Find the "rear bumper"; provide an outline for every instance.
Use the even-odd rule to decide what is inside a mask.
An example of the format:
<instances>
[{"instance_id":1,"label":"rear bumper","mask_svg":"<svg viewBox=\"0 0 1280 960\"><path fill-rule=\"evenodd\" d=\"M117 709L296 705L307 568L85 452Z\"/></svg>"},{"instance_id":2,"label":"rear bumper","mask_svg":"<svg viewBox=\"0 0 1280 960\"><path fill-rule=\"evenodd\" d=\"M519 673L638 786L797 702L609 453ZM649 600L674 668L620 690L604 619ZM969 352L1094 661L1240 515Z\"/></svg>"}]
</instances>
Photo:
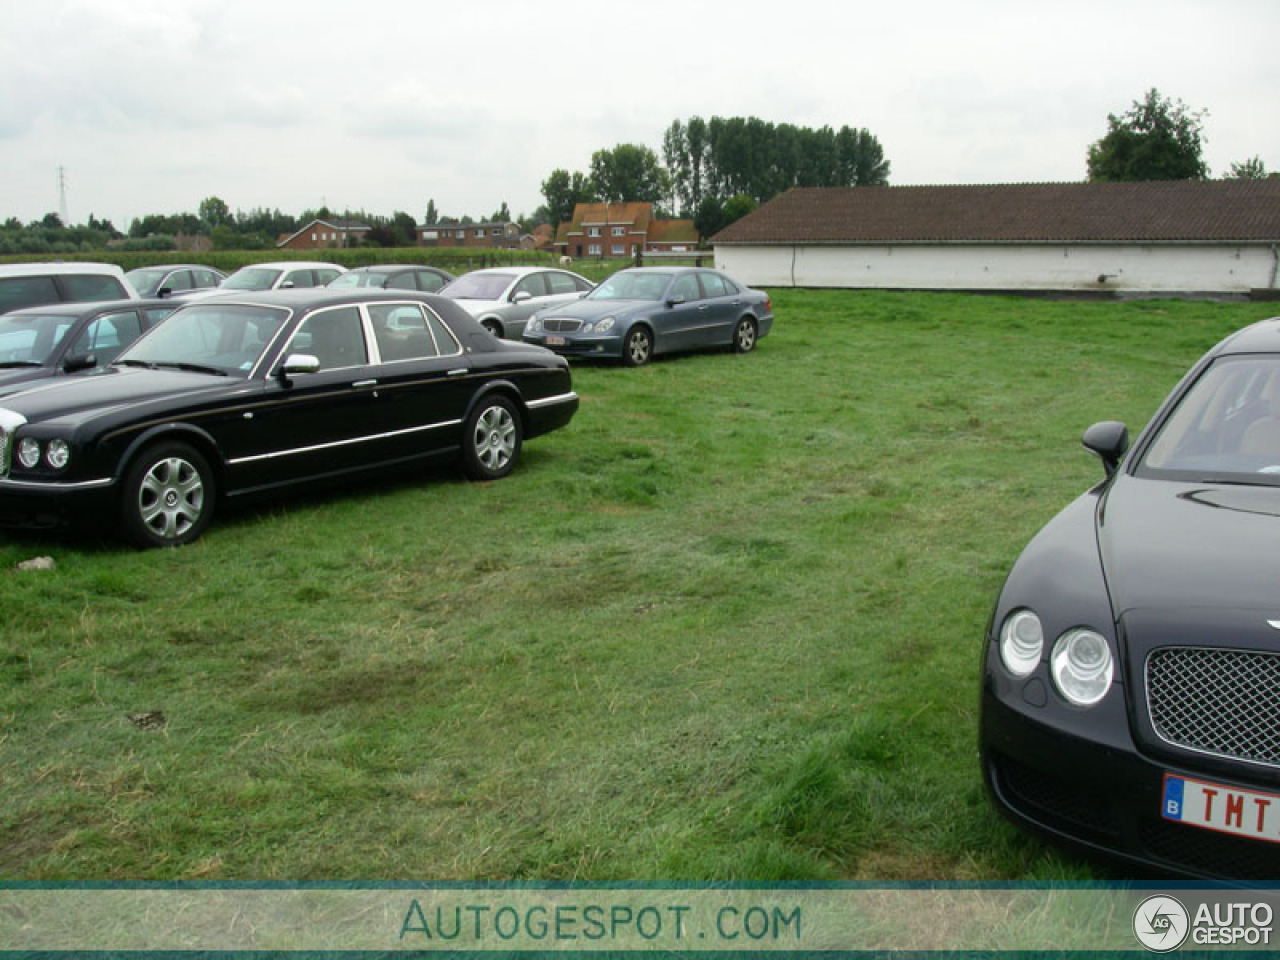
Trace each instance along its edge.
<instances>
[{"instance_id":1,"label":"rear bumper","mask_svg":"<svg viewBox=\"0 0 1280 960\"><path fill-rule=\"evenodd\" d=\"M573 392L538 400L529 401L526 405L527 415L527 437L535 437L552 431L568 424L578 409L580 402L579 396Z\"/></svg>"}]
</instances>

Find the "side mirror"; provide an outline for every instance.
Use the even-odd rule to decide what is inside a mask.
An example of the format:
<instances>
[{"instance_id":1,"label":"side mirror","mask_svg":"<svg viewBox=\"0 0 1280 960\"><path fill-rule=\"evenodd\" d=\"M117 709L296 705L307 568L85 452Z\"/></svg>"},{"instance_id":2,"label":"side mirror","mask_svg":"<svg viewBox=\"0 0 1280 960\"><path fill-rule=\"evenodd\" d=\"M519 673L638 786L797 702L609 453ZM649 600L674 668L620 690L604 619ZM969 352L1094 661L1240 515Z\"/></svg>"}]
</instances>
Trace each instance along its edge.
<instances>
[{"instance_id":1,"label":"side mirror","mask_svg":"<svg viewBox=\"0 0 1280 960\"><path fill-rule=\"evenodd\" d=\"M301 354L290 354L281 366L279 374L283 380L299 374L313 374L319 372L321 366L320 361L315 355Z\"/></svg>"},{"instance_id":2,"label":"side mirror","mask_svg":"<svg viewBox=\"0 0 1280 960\"><path fill-rule=\"evenodd\" d=\"M280 289L293 289L296 285L293 280L286 280L280 284Z\"/></svg>"},{"instance_id":3,"label":"side mirror","mask_svg":"<svg viewBox=\"0 0 1280 960\"><path fill-rule=\"evenodd\" d=\"M1083 433L1082 442L1085 448L1096 455L1102 460L1107 477L1111 477L1117 470L1122 459L1129 447L1129 437L1126 425L1118 421L1102 421L1091 426Z\"/></svg>"},{"instance_id":4,"label":"side mirror","mask_svg":"<svg viewBox=\"0 0 1280 960\"><path fill-rule=\"evenodd\" d=\"M665 302L668 309L684 304L687 299L683 296L675 296L670 298Z\"/></svg>"},{"instance_id":5,"label":"side mirror","mask_svg":"<svg viewBox=\"0 0 1280 960\"><path fill-rule=\"evenodd\" d=\"M63 368L66 373L74 373L93 368L98 365L96 354L89 354L87 355L74 355L69 357L64 361Z\"/></svg>"},{"instance_id":6,"label":"side mirror","mask_svg":"<svg viewBox=\"0 0 1280 960\"><path fill-rule=\"evenodd\" d=\"M170 297L173 292L172 287L160 287L156 292L156 297L161 299Z\"/></svg>"},{"instance_id":7,"label":"side mirror","mask_svg":"<svg viewBox=\"0 0 1280 960\"><path fill-rule=\"evenodd\" d=\"M533 298L533 295L528 291L521 290L516 292L511 296L510 301L514 304L522 303Z\"/></svg>"}]
</instances>

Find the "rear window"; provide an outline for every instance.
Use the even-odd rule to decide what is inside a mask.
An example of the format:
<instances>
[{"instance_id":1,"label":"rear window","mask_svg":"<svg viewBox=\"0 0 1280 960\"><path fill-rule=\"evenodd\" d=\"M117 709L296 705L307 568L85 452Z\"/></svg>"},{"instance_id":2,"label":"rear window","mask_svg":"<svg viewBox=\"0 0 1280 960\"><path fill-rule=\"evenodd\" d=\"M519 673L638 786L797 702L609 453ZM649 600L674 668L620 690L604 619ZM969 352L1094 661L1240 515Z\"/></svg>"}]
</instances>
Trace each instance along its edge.
<instances>
[{"instance_id":1,"label":"rear window","mask_svg":"<svg viewBox=\"0 0 1280 960\"><path fill-rule=\"evenodd\" d=\"M73 302L92 302L128 298L128 294L122 284L115 277L103 275L81 275L70 274L59 277L66 292L66 299Z\"/></svg>"},{"instance_id":2,"label":"rear window","mask_svg":"<svg viewBox=\"0 0 1280 960\"><path fill-rule=\"evenodd\" d=\"M30 306L37 306L57 302L60 298L53 276L0 278L0 312L6 312Z\"/></svg>"}]
</instances>

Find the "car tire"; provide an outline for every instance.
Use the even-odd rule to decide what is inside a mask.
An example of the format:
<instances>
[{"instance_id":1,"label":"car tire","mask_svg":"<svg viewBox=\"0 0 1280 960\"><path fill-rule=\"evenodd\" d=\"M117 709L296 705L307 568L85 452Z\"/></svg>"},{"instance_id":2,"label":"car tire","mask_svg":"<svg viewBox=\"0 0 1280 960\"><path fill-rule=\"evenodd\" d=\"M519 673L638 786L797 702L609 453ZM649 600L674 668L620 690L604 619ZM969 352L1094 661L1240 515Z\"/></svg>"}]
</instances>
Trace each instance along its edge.
<instances>
[{"instance_id":1,"label":"car tire","mask_svg":"<svg viewBox=\"0 0 1280 960\"><path fill-rule=\"evenodd\" d=\"M749 353L755 348L757 340L757 326L755 320L749 317L745 317L740 319L735 326L732 347L733 351L737 353Z\"/></svg>"},{"instance_id":2,"label":"car tire","mask_svg":"<svg viewBox=\"0 0 1280 960\"><path fill-rule=\"evenodd\" d=\"M492 318L487 318L481 321L481 325L491 334L496 338L503 339L503 330L501 324L496 320Z\"/></svg>"},{"instance_id":3,"label":"car tire","mask_svg":"<svg viewBox=\"0 0 1280 960\"><path fill-rule=\"evenodd\" d=\"M496 480L510 473L518 461L522 443L521 418L512 401L502 396L488 396L476 405L464 424L463 449L463 469L470 479L480 481Z\"/></svg>"},{"instance_id":4,"label":"car tire","mask_svg":"<svg viewBox=\"0 0 1280 960\"><path fill-rule=\"evenodd\" d=\"M651 359L653 352L653 335L646 326L637 326L630 329L624 338L622 354L623 361L627 366L636 367L644 365Z\"/></svg>"},{"instance_id":5,"label":"car tire","mask_svg":"<svg viewBox=\"0 0 1280 960\"><path fill-rule=\"evenodd\" d=\"M125 536L140 547L169 547L191 543L201 535L211 520L214 509L216 490L213 472L205 458L193 447L181 442L163 442L147 448L130 465L126 472L122 490L122 520Z\"/></svg>"}]
</instances>

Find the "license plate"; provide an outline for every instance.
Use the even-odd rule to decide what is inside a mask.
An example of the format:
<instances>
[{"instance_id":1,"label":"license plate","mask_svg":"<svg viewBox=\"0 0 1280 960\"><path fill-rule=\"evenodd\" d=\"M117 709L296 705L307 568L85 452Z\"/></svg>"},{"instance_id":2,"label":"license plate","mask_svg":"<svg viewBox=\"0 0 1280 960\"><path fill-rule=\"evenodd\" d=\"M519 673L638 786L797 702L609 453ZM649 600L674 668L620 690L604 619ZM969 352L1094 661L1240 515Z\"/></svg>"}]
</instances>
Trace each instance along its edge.
<instances>
[{"instance_id":1,"label":"license plate","mask_svg":"<svg viewBox=\"0 0 1280 960\"><path fill-rule=\"evenodd\" d=\"M545 341L548 346L564 346L566 343L566 339L561 336L548 336Z\"/></svg>"},{"instance_id":2,"label":"license plate","mask_svg":"<svg viewBox=\"0 0 1280 960\"><path fill-rule=\"evenodd\" d=\"M1276 843L1280 843L1280 795L1238 789L1219 784L1166 774L1164 780L1162 816L1167 819L1210 830Z\"/></svg>"}]
</instances>

